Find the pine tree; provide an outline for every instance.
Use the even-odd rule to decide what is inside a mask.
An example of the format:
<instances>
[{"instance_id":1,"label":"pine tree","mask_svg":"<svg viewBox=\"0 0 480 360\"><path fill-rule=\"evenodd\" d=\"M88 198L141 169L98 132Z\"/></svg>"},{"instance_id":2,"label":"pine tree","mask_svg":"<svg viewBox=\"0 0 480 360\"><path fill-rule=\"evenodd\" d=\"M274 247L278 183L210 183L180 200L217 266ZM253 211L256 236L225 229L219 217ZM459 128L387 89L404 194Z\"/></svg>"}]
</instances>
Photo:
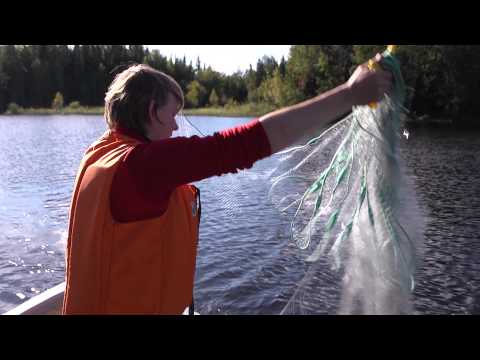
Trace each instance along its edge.
<instances>
[{"instance_id":1,"label":"pine tree","mask_svg":"<svg viewBox=\"0 0 480 360\"><path fill-rule=\"evenodd\" d=\"M63 96L60 92L56 92L56 93L52 102L52 109L57 110L57 111L63 109L64 105L64 100Z\"/></svg>"},{"instance_id":2,"label":"pine tree","mask_svg":"<svg viewBox=\"0 0 480 360\"><path fill-rule=\"evenodd\" d=\"M219 98L215 90L216 89L212 89L212 90L209 97L209 103L210 105L215 107L219 105Z\"/></svg>"}]
</instances>

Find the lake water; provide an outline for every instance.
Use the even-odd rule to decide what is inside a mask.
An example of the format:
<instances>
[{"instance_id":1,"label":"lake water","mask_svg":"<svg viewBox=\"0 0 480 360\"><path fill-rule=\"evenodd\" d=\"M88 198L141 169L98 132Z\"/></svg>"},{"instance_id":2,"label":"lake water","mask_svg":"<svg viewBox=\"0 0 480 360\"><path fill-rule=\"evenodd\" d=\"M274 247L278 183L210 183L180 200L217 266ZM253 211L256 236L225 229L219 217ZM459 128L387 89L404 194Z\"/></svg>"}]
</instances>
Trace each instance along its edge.
<instances>
[{"instance_id":1,"label":"lake water","mask_svg":"<svg viewBox=\"0 0 480 360\"><path fill-rule=\"evenodd\" d=\"M101 116L24 116L8 117L0 116L0 312L5 312L36 294L64 281L64 251L70 198L77 168L86 147L107 129ZM288 226L266 199L269 184L265 179L278 160L274 157L259 162L250 170L241 174L207 179L196 184L202 191L202 222L196 274L195 295L197 310L203 314L280 314L307 268L289 238ZM441 130L415 130L408 141L402 142L402 150L407 166L407 174L415 185L426 224L424 237L425 247L416 277L417 286L413 295L415 314L480 314L480 141L478 132L456 132ZM312 295L313 305L308 313L335 314L338 308L338 274L327 271L319 275L321 284ZM204 134L249 121L245 118L225 118L191 117L192 121Z\"/></svg>"}]
</instances>

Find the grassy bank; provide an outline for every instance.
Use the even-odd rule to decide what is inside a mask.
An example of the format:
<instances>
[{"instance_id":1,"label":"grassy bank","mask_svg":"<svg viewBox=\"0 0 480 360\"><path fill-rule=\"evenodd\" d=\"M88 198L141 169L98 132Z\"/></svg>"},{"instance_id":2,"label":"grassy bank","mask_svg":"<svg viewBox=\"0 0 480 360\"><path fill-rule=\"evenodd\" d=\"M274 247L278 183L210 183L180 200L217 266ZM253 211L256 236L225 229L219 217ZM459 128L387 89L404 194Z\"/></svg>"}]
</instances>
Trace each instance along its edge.
<instances>
[{"instance_id":1,"label":"grassy bank","mask_svg":"<svg viewBox=\"0 0 480 360\"><path fill-rule=\"evenodd\" d=\"M224 107L212 107L193 109L185 109L184 114L191 116L214 116L237 117L250 117L261 116L275 109L273 107L266 104L243 104L239 105ZM89 107L82 106L74 108L66 107L61 109L41 108L23 108L19 107L14 109L14 111L8 111L3 115L103 115L104 111L104 107Z\"/></svg>"},{"instance_id":2,"label":"grassy bank","mask_svg":"<svg viewBox=\"0 0 480 360\"><path fill-rule=\"evenodd\" d=\"M220 107L212 107L193 109L185 109L184 112L186 115L195 116L214 116L237 117L251 117L260 116L272 111L276 108L267 104L248 104L243 104L234 106Z\"/></svg>"},{"instance_id":3,"label":"grassy bank","mask_svg":"<svg viewBox=\"0 0 480 360\"><path fill-rule=\"evenodd\" d=\"M81 107L72 108L68 107L60 109L42 108L18 108L13 111L7 111L2 115L103 115L104 111L104 107L85 107L81 106Z\"/></svg>"},{"instance_id":4,"label":"grassy bank","mask_svg":"<svg viewBox=\"0 0 480 360\"><path fill-rule=\"evenodd\" d=\"M226 107L213 107L193 109L185 109L184 113L189 116L207 116L230 117L258 117L276 109L272 106L264 104L243 104L239 105ZM440 128L446 128L456 130L480 130L480 122L476 119L456 119L458 120L433 118L426 116L408 116L405 120L405 125L410 129L419 128L431 129ZM33 116L40 115L93 115L102 116L104 113L104 107L87 107L82 106L73 108L68 107L58 110L47 108L17 108L14 112L8 111L1 115L29 115Z\"/></svg>"}]
</instances>

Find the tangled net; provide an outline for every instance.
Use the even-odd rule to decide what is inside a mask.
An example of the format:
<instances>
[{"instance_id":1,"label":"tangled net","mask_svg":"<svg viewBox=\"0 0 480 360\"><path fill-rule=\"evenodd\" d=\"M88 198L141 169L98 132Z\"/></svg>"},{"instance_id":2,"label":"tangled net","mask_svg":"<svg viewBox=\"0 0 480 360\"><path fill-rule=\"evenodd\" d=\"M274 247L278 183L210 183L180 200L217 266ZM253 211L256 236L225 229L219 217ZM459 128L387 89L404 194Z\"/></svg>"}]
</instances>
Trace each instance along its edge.
<instances>
[{"instance_id":1,"label":"tangled net","mask_svg":"<svg viewBox=\"0 0 480 360\"><path fill-rule=\"evenodd\" d=\"M399 151L402 123L406 110L403 106L405 99L406 89L399 63L390 51L386 51L381 66L392 72L394 79L394 90L375 106L356 106L350 115L305 145L290 149L280 154L280 164L272 176L272 184L269 195L273 203L292 219L290 228L293 239L299 248L308 252L305 260L313 265L326 256L334 271L343 270L343 291L339 313L366 313L371 314L410 313L409 297L414 287L415 252L416 246L410 235L416 230L407 226L412 223L408 199L402 197L407 191ZM316 267L312 266L283 311L296 311L292 307L298 304L307 283L314 275Z\"/></svg>"}]
</instances>

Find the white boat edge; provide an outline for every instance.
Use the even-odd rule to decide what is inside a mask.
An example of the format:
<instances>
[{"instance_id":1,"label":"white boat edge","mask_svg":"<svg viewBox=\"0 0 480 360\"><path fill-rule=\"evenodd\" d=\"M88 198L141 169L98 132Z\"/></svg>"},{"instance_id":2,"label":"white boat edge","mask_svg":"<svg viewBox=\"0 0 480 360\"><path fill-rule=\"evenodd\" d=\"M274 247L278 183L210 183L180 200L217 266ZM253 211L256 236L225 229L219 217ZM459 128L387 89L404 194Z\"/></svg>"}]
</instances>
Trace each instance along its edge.
<instances>
[{"instance_id":1,"label":"white boat edge","mask_svg":"<svg viewBox=\"0 0 480 360\"><path fill-rule=\"evenodd\" d=\"M62 310L63 300L65 288L65 281L28 300L9 311L2 315L60 315Z\"/></svg>"},{"instance_id":2,"label":"white boat edge","mask_svg":"<svg viewBox=\"0 0 480 360\"><path fill-rule=\"evenodd\" d=\"M60 315L62 310L63 300L65 289L65 281L28 300L2 315ZM182 315L188 315L188 308L186 308ZM200 315L199 313L195 312L194 315Z\"/></svg>"}]
</instances>

